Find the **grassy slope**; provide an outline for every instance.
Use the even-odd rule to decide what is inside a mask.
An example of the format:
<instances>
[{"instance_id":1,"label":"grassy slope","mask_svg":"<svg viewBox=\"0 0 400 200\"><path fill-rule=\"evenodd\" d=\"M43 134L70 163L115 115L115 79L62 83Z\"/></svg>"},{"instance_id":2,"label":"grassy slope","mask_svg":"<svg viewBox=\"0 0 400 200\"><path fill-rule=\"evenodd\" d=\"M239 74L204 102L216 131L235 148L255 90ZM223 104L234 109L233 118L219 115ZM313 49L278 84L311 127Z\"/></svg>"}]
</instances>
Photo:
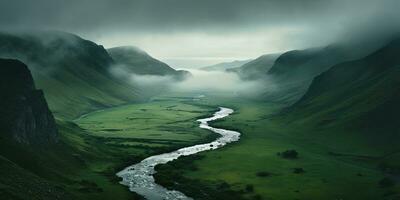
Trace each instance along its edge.
<instances>
[{"instance_id":1,"label":"grassy slope","mask_svg":"<svg viewBox=\"0 0 400 200\"><path fill-rule=\"evenodd\" d=\"M1 57L16 58L27 64L33 74L37 88L43 89L47 100L51 109L57 117L71 119L84 113L109 106L117 105L141 99L137 88L131 86L111 76L107 68L114 63L103 47L74 35L60 32L41 32L39 33L14 34L0 33L0 53Z\"/></svg>"},{"instance_id":2,"label":"grassy slope","mask_svg":"<svg viewBox=\"0 0 400 200\"><path fill-rule=\"evenodd\" d=\"M275 105L271 105L251 102L236 102L227 104L235 107L239 113L213 125L234 129L239 129L243 134L241 141L226 148L211 152L203 153L195 159L190 157L159 167L158 181L184 192L199 199L219 199L220 193L232 193L232 189L243 193L230 198L243 199L398 199L400 195L400 186L381 187L379 183L385 176L397 181L400 170L399 148L397 144L399 133L397 118L399 111L399 80L400 75L398 54L400 46L399 39L365 58L336 65L316 78L311 85L309 90L301 100L283 113L276 112ZM296 149L300 154L299 159L283 159L275 154L288 149ZM305 173L297 174L293 173L293 168L304 168ZM261 171L270 173L268 177L257 176ZM169 182L170 174L174 175L177 183ZM246 190L247 185L251 185L254 191ZM193 161L188 168L181 163L189 163ZM228 183L224 185L225 191L220 187L223 182Z\"/></svg>"},{"instance_id":3,"label":"grassy slope","mask_svg":"<svg viewBox=\"0 0 400 200\"><path fill-rule=\"evenodd\" d=\"M275 90L266 89L263 95L265 100L277 102L283 102L291 104L297 101L306 92L314 77L325 71L335 64L343 62L355 56L348 48L332 45L322 48L313 48L302 50L295 50L284 53L278 57L273 65L269 70L266 78L274 83L277 89Z\"/></svg>"},{"instance_id":4,"label":"grassy slope","mask_svg":"<svg viewBox=\"0 0 400 200\"><path fill-rule=\"evenodd\" d=\"M222 104L236 108L236 114L213 125L239 130L243 133L240 142L219 150L201 153L199 158L190 158L174 161L158 168L158 181L165 184L178 189L198 199L221 199L222 193L233 194L229 199L382 199L385 194L400 192L399 188L380 188L378 182L386 175L376 167L382 159L383 152L370 148L369 144L363 140L363 136L352 131L341 129L320 129L302 124L292 124L274 115L280 106L278 105L235 101ZM296 149L300 155L298 159L283 159L276 154L289 149ZM304 168L305 174L293 174L293 168ZM267 177L256 176L260 172L267 172L272 174ZM246 191L247 185L252 185L255 191ZM333 153L348 154L350 156L339 156ZM186 167L182 163L192 163ZM175 183L168 181L173 178ZM232 193L232 190L242 194ZM353 191L363 191L362 193Z\"/></svg>"},{"instance_id":5,"label":"grassy slope","mask_svg":"<svg viewBox=\"0 0 400 200\"><path fill-rule=\"evenodd\" d=\"M111 57L115 60L117 64L125 65L125 69L130 72L141 75L161 75L159 76L168 75L176 75L180 74L177 71L166 64L152 57L142 50L136 47L130 46L124 46L120 47L116 47L108 49L107 50Z\"/></svg>"},{"instance_id":6,"label":"grassy slope","mask_svg":"<svg viewBox=\"0 0 400 200\"><path fill-rule=\"evenodd\" d=\"M163 98L147 104L133 104L99 111L85 115L73 122L58 120L62 143L54 146L34 147L25 147L7 140L6 138L0 138L0 167L2 172L16 172L14 176L1 176L0 181L0 198L19 196L22 199L32 199L29 193L21 192L30 189L32 194L37 194L38 199L54 199L54 196L47 197L45 192L50 188L53 195L58 195L66 199L138 199L134 193L129 192L127 188L119 184L115 173L124 168L141 160L146 157L201 142L209 141L214 139L214 135L197 127L196 119L215 110L206 106L191 105L192 102L187 99ZM34 177L29 179L24 179L14 182L15 177ZM16 169L11 171L10 167ZM43 185L34 186L39 183Z\"/></svg>"},{"instance_id":7,"label":"grassy slope","mask_svg":"<svg viewBox=\"0 0 400 200\"><path fill-rule=\"evenodd\" d=\"M296 123L314 124L314 126L325 127L344 127L348 129L361 131L366 140L370 140L371 148L386 149L388 152L399 151L400 149L394 148L395 141L399 139L399 130L396 118L400 110L398 103L400 100L400 60L397 55L400 50L400 40L392 42L386 46L366 57L360 60L343 63L332 67L331 69L315 78L309 90L301 100L288 110L292 120L297 117Z\"/></svg>"}]
</instances>

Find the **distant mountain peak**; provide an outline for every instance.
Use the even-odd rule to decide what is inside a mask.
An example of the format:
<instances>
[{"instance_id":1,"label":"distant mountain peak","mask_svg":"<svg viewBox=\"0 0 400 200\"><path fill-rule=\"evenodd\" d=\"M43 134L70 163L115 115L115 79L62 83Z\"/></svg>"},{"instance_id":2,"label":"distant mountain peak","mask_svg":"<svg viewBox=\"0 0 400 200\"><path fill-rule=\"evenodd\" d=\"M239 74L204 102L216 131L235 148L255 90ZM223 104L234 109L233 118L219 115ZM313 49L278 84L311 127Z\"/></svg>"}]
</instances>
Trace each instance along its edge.
<instances>
[{"instance_id":1,"label":"distant mountain peak","mask_svg":"<svg viewBox=\"0 0 400 200\"><path fill-rule=\"evenodd\" d=\"M200 68L200 69L208 71L223 71L239 67L251 61L251 59L246 59L248 60L236 60L229 62L225 62L219 63L212 65Z\"/></svg>"}]
</instances>

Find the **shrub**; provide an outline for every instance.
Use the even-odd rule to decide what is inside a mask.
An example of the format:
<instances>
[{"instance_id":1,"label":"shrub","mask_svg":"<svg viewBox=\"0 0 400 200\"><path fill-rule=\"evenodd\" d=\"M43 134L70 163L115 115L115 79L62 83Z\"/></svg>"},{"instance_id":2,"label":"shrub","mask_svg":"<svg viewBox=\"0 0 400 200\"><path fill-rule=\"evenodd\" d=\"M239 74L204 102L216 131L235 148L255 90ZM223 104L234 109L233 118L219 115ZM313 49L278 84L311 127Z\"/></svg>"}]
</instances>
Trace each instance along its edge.
<instances>
[{"instance_id":1,"label":"shrub","mask_svg":"<svg viewBox=\"0 0 400 200\"><path fill-rule=\"evenodd\" d=\"M271 176L271 173L264 171L259 171L261 172L257 172L256 175L260 177L267 177Z\"/></svg>"},{"instance_id":2,"label":"shrub","mask_svg":"<svg viewBox=\"0 0 400 200\"><path fill-rule=\"evenodd\" d=\"M246 184L245 190L248 192L253 192L254 190L254 189L253 185L249 184L247 186Z\"/></svg>"},{"instance_id":3,"label":"shrub","mask_svg":"<svg viewBox=\"0 0 400 200\"><path fill-rule=\"evenodd\" d=\"M294 168L293 171L293 173L298 174L303 173L306 171L302 168Z\"/></svg>"},{"instance_id":4,"label":"shrub","mask_svg":"<svg viewBox=\"0 0 400 200\"><path fill-rule=\"evenodd\" d=\"M287 150L285 151L277 154L284 158L289 159L294 159L298 158L298 152L295 150Z\"/></svg>"}]
</instances>

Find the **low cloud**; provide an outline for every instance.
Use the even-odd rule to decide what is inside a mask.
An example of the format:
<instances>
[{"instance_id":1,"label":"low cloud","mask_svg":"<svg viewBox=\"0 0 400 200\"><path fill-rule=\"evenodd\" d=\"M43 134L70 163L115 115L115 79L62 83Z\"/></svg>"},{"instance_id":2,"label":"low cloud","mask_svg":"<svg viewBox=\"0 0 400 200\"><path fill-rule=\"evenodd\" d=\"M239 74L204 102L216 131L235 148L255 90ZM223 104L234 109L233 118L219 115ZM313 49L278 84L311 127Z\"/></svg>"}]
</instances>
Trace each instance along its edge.
<instances>
[{"instance_id":1,"label":"low cloud","mask_svg":"<svg viewBox=\"0 0 400 200\"><path fill-rule=\"evenodd\" d=\"M202 91L231 92L233 93L242 92L246 90L254 89L260 86L258 81L244 81L239 78L235 73L224 72L220 71L209 71L197 70L191 69L193 70L189 70L193 76L183 81L175 84L174 87L175 90L186 91Z\"/></svg>"},{"instance_id":2,"label":"low cloud","mask_svg":"<svg viewBox=\"0 0 400 200\"><path fill-rule=\"evenodd\" d=\"M271 90L276 90L275 84L267 78L260 80L242 80L236 73L219 71L208 71L193 69L187 70L192 74L183 81L178 81L171 76L147 75L141 75L133 73L129 73L122 65L117 65L111 68L111 73L119 78L124 79L134 86L139 86L147 92L150 92L152 95L164 92L181 92L212 93L220 93L246 97L250 97L260 95L260 91Z\"/></svg>"},{"instance_id":3,"label":"low cloud","mask_svg":"<svg viewBox=\"0 0 400 200\"><path fill-rule=\"evenodd\" d=\"M175 81L172 76L150 75L146 75L136 74L128 71L126 66L122 65L114 65L114 66L110 68L110 72L115 76L120 79L122 79L130 84L134 86L138 86L142 88L150 89L154 90L167 89L171 87L171 86Z\"/></svg>"}]
</instances>

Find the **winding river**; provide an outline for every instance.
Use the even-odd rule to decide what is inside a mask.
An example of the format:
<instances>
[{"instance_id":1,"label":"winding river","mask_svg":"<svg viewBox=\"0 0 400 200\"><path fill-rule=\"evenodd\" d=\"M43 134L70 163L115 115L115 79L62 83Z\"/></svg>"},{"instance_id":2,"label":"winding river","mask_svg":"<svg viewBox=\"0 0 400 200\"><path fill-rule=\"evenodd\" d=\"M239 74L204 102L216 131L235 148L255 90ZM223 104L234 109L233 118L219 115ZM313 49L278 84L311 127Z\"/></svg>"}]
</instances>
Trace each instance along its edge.
<instances>
[{"instance_id":1,"label":"winding river","mask_svg":"<svg viewBox=\"0 0 400 200\"><path fill-rule=\"evenodd\" d=\"M196 120L201 123L198 127L212 131L221 135L222 136L212 142L203 144L196 145L179 149L175 151L149 157L143 160L139 163L128 167L116 174L117 176L123 178L120 183L129 187L130 191L135 192L143 196L149 200L188 200L192 199L181 192L173 190L168 190L160 185L156 184L153 176L156 172L154 168L159 164L163 164L176 159L182 156L190 155L207 150L213 150L222 147L227 144L233 142L238 141L240 136L239 132L229 130L214 128L208 125L208 122L226 117L233 113L233 110L229 108L220 107L220 110L215 113L212 117Z\"/></svg>"}]
</instances>

